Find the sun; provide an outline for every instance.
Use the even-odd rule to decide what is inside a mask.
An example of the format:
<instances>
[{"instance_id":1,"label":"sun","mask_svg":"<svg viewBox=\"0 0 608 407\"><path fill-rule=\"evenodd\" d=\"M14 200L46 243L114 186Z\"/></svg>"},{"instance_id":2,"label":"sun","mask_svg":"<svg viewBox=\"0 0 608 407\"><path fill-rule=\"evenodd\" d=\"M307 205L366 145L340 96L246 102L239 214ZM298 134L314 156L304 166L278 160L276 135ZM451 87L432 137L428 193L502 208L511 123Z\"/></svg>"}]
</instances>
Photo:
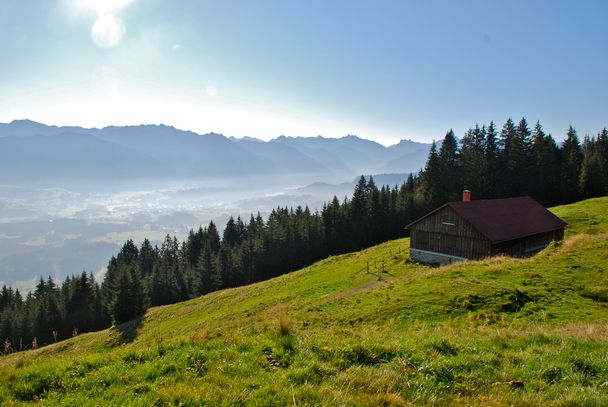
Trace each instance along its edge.
<instances>
[{"instance_id":1,"label":"sun","mask_svg":"<svg viewBox=\"0 0 608 407\"><path fill-rule=\"evenodd\" d=\"M121 19L110 14L102 14L96 21L91 30L91 36L94 42L99 46L103 48L111 48L117 46L120 42L126 31L125 26Z\"/></svg>"},{"instance_id":2,"label":"sun","mask_svg":"<svg viewBox=\"0 0 608 407\"><path fill-rule=\"evenodd\" d=\"M121 41L126 31L125 25L123 21L119 16L120 12L135 0L78 0L77 5L83 8L94 11L97 15L97 19L91 28L91 37L97 46L104 48L112 48L117 46Z\"/></svg>"}]
</instances>

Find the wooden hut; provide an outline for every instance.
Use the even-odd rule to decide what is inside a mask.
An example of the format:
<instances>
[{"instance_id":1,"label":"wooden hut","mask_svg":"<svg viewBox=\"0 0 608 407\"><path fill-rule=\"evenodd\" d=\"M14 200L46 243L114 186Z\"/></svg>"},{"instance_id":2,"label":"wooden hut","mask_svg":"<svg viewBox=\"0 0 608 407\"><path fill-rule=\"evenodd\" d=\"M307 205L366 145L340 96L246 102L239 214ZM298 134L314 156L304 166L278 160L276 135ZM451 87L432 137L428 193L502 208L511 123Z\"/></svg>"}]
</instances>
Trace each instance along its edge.
<instances>
[{"instance_id":1,"label":"wooden hut","mask_svg":"<svg viewBox=\"0 0 608 407\"><path fill-rule=\"evenodd\" d=\"M482 200L471 200L470 191L464 191L462 202L449 202L406 226L410 233L410 256L412 260L423 263L444 264L467 259L477 259L500 254L517 257L531 256L544 248L552 241L562 239L566 223L553 214L532 198L528 197Z\"/></svg>"}]
</instances>

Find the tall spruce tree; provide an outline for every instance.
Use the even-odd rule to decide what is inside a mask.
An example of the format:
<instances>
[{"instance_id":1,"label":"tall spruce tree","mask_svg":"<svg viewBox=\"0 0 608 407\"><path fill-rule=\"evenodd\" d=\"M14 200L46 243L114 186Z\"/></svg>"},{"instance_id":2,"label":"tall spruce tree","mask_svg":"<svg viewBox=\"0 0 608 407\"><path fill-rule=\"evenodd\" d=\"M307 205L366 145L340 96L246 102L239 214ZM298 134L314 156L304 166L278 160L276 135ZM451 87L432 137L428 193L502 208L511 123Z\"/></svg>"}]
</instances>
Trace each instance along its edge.
<instances>
[{"instance_id":1,"label":"tall spruce tree","mask_svg":"<svg viewBox=\"0 0 608 407\"><path fill-rule=\"evenodd\" d=\"M462 188L461 181L461 176L458 159L459 155L458 142L452 128L446 134L443 140L438 154L440 165L440 174L438 179L439 183L438 194L439 192L439 200L438 204L442 204L449 201L457 199Z\"/></svg>"},{"instance_id":2,"label":"tall spruce tree","mask_svg":"<svg viewBox=\"0 0 608 407\"><path fill-rule=\"evenodd\" d=\"M499 196L513 196L516 192L518 182L516 178L518 174L518 158L522 155L517 153L522 147L519 142L514 122L510 117L504 124L500 134L499 144L500 146L500 176L501 182L499 188Z\"/></svg>"},{"instance_id":3,"label":"tall spruce tree","mask_svg":"<svg viewBox=\"0 0 608 407\"><path fill-rule=\"evenodd\" d=\"M564 202L569 203L579 199L580 195L579 184L580 172L583 156L579 140L575 129L571 125L568 130L566 139L563 144L562 148L561 171L561 196Z\"/></svg>"},{"instance_id":4,"label":"tall spruce tree","mask_svg":"<svg viewBox=\"0 0 608 407\"><path fill-rule=\"evenodd\" d=\"M559 150L554 140L550 135L546 135L543 130L540 122L537 122L533 131L533 140L532 148L533 156L531 162L531 169L529 175L531 190L531 195L540 202L546 205L550 205L555 204L558 200L560 178L559 157Z\"/></svg>"},{"instance_id":5,"label":"tall spruce tree","mask_svg":"<svg viewBox=\"0 0 608 407\"><path fill-rule=\"evenodd\" d=\"M499 187L501 182L499 168L499 151L496 128L494 123L492 120L486 129L486 139L484 145L485 149L484 154L484 171L482 175L482 179L485 180L484 185L484 190L477 193L484 198L495 198L500 194Z\"/></svg>"},{"instance_id":6,"label":"tall spruce tree","mask_svg":"<svg viewBox=\"0 0 608 407\"><path fill-rule=\"evenodd\" d=\"M486 173L485 164L486 166L485 153L485 127L480 128L477 124L474 129L468 130L462 140L460 152L458 159L458 164L462 178L462 188L472 190L474 194L481 195L486 191L487 180L481 175Z\"/></svg>"},{"instance_id":7,"label":"tall spruce tree","mask_svg":"<svg viewBox=\"0 0 608 407\"><path fill-rule=\"evenodd\" d=\"M606 182L604 175L599 151L596 140L586 137L584 143L584 157L581 166L579 181L579 189L583 198L587 198L605 195L607 191Z\"/></svg>"},{"instance_id":8,"label":"tall spruce tree","mask_svg":"<svg viewBox=\"0 0 608 407\"><path fill-rule=\"evenodd\" d=\"M128 321L144 313L146 308L146 297L142 281L137 272L134 266L124 266L119 273L117 281L117 293L112 300L110 307L110 312L113 322L117 325Z\"/></svg>"},{"instance_id":9,"label":"tall spruce tree","mask_svg":"<svg viewBox=\"0 0 608 407\"><path fill-rule=\"evenodd\" d=\"M439 205L442 195L440 191L441 185L440 179L442 172L440 159L437 153L435 140L433 141L430 148L429 153L425 167L422 173L422 181L425 200L427 207L434 207Z\"/></svg>"}]
</instances>

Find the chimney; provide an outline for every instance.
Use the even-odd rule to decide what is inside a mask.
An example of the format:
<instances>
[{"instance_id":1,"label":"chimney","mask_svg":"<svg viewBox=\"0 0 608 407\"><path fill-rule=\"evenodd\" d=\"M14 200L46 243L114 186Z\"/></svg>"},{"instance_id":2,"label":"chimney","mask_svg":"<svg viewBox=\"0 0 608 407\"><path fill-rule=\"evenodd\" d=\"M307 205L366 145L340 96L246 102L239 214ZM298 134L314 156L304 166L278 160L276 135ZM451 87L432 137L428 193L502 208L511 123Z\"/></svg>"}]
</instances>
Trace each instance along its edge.
<instances>
[{"instance_id":1,"label":"chimney","mask_svg":"<svg viewBox=\"0 0 608 407\"><path fill-rule=\"evenodd\" d=\"M470 202L471 200L471 191L469 190L463 190L462 201L465 202Z\"/></svg>"}]
</instances>

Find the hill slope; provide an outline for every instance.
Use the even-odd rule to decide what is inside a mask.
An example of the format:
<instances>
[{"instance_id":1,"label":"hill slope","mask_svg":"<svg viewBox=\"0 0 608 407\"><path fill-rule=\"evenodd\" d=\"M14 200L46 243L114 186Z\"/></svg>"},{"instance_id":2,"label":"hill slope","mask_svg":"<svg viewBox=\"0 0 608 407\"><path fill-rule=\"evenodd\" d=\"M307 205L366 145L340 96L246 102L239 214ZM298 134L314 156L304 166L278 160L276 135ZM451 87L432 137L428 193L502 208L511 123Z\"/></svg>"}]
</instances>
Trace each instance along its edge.
<instances>
[{"instance_id":1,"label":"hill slope","mask_svg":"<svg viewBox=\"0 0 608 407\"><path fill-rule=\"evenodd\" d=\"M43 398L46 404L221 405L484 405L608 405L608 198L599 198L553 209L571 225L567 240L529 259L495 258L434 269L406 262L408 239L395 240L360 252L332 257L299 271L255 285L218 292L183 303L150 309L143 319L97 333L86 334L49 347L0 358L0 403L11 405ZM367 273L368 263L371 272L386 270L381 275Z\"/></svg>"}]
</instances>

